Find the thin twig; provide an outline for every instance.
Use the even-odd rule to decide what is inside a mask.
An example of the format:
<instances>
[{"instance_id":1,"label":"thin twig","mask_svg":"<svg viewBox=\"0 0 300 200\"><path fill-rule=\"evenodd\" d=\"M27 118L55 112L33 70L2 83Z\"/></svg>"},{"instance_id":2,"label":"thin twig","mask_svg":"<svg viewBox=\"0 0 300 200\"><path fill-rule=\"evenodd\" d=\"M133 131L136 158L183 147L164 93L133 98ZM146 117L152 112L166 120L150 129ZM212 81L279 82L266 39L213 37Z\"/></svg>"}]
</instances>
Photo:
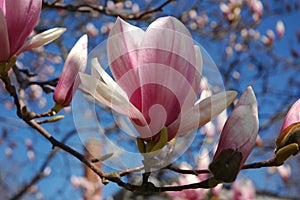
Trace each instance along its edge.
<instances>
[{"instance_id":1,"label":"thin twig","mask_svg":"<svg viewBox=\"0 0 300 200\"><path fill-rule=\"evenodd\" d=\"M69 4L65 4L60 2L54 3L46 1L43 1L43 7L45 8L60 9L69 11L74 12L90 13L93 11L115 17L119 16L120 17L124 19L131 20L136 20L141 19L148 15L152 14L156 12L163 11L163 8L170 3L177 0L167 0L158 6L152 9L142 11L138 13L122 14L122 12L116 12L112 10L107 9L106 6L101 6L86 4L75 5Z\"/></svg>"}]
</instances>

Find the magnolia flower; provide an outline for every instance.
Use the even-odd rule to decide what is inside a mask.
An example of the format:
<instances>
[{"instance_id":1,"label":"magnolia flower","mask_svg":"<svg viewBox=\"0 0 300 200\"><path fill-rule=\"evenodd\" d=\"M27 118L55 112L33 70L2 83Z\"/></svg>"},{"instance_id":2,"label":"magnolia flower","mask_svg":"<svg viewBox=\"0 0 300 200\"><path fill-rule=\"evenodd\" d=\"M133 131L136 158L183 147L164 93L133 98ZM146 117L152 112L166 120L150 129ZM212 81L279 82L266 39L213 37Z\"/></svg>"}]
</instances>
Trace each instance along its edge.
<instances>
[{"instance_id":1,"label":"magnolia flower","mask_svg":"<svg viewBox=\"0 0 300 200\"><path fill-rule=\"evenodd\" d=\"M283 124L281 128L281 131L285 130L287 128L291 125L295 123L296 123L300 122L300 99L298 99L291 107L288 112L284 120Z\"/></svg>"},{"instance_id":2,"label":"magnolia flower","mask_svg":"<svg viewBox=\"0 0 300 200\"><path fill-rule=\"evenodd\" d=\"M276 151L277 151L281 148L290 144L295 143L299 145L300 143L300 99L298 99L292 106L288 112L285 118L279 135L276 141L277 148Z\"/></svg>"},{"instance_id":3,"label":"magnolia flower","mask_svg":"<svg viewBox=\"0 0 300 200\"><path fill-rule=\"evenodd\" d=\"M26 41L28 37L33 30L38 21L42 6L42 0L0 0L0 43L1 49L0 60L0 64L6 66L5 63L10 62L13 57L16 56L25 51L42 46L54 40L62 34L66 30L63 28L54 28L46 31L40 34L34 36Z\"/></svg>"},{"instance_id":4,"label":"magnolia flower","mask_svg":"<svg viewBox=\"0 0 300 200\"><path fill-rule=\"evenodd\" d=\"M53 110L58 111L60 107L61 108L64 107L69 106L70 103L74 94L80 83L80 79L77 76L79 72L84 72L86 68L87 58L87 46L88 40L87 35L83 35L77 42L71 50L65 62L64 67L62 73L60 77L54 93L54 99L56 103L58 108L58 110L55 109Z\"/></svg>"},{"instance_id":5,"label":"magnolia flower","mask_svg":"<svg viewBox=\"0 0 300 200\"><path fill-rule=\"evenodd\" d=\"M177 136L182 136L191 131L208 122L215 116L222 112L236 97L236 91L231 91L223 92L207 98L200 102L197 102L202 68L202 55L199 46L195 45L188 30L180 21L173 17L164 17L158 19L151 24L146 31L131 25L119 18L116 21L110 32L107 43L108 62L113 78L110 77L100 65L97 58L91 59L92 71L92 75L80 74L81 81L88 92L102 104L110 107L114 110L129 117L132 123L138 132L140 137L147 141L158 141L159 139L161 130L166 127L168 135L167 141Z\"/></svg>"},{"instance_id":6,"label":"magnolia flower","mask_svg":"<svg viewBox=\"0 0 300 200\"><path fill-rule=\"evenodd\" d=\"M255 145L256 140L258 133L258 114L256 98L251 86L249 86L244 92L241 96L236 105L233 111L227 120L222 131L218 147L215 154L212 162L209 167L216 179L222 182L230 182L234 181L239 171L242 167L250 153ZM230 161L228 164L228 159Z\"/></svg>"}]
</instances>

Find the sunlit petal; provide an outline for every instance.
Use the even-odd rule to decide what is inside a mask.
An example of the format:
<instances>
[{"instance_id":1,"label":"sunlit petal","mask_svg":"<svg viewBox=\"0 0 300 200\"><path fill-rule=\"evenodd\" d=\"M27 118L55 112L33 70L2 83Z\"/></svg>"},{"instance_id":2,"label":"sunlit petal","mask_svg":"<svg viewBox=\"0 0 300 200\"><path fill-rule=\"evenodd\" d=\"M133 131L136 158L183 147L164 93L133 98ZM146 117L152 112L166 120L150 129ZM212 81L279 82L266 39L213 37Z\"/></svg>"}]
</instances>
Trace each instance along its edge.
<instances>
[{"instance_id":1,"label":"sunlit petal","mask_svg":"<svg viewBox=\"0 0 300 200\"><path fill-rule=\"evenodd\" d=\"M60 77L54 93L54 98L55 102L63 106L68 106L70 103L72 99L74 93L78 86L80 82L79 78L77 76L79 72L84 72L86 68L87 60L87 44L88 40L87 35L83 35L77 42L71 50L66 60L62 73Z\"/></svg>"},{"instance_id":2,"label":"sunlit petal","mask_svg":"<svg viewBox=\"0 0 300 200\"><path fill-rule=\"evenodd\" d=\"M292 106L288 112L284 120L281 130L282 131L290 125L294 123L300 122L300 99L298 99Z\"/></svg>"},{"instance_id":3,"label":"sunlit petal","mask_svg":"<svg viewBox=\"0 0 300 200\"><path fill-rule=\"evenodd\" d=\"M24 43L24 44L16 53L16 54L20 54L22 52L36 48L47 44L53 41L66 31L66 28L52 28L54 29L50 29L43 32L34 36Z\"/></svg>"},{"instance_id":4,"label":"sunlit petal","mask_svg":"<svg viewBox=\"0 0 300 200\"><path fill-rule=\"evenodd\" d=\"M231 104L235 98L237 94L235 91L227 91L212 96L205 99L199 103L197 104L188 111L186 112L181 116L173 123L168 127L169 132L171 137L176 135L181 136L187 133L192 130L194 130L210 121L212 119L219 114Z\"/></svg>"},{"instance_id":5,"label":"sunlit petal","mask_svg":"<svg viewBox=\"0 0 300 200\"><path fill-rule=\"evenodd\" d=\"M7 25L11 51L11 55L15 54L20 47L22 46L26 39L30 34L35 26L39 18L42 6L42 0L26 0L22 1L18 0L10 0L6 2L6 15Z\"/></svg>"},{"instance_id":6,"label":"sunlit petal","mask_svg":"<svg viewBox=\"0 0 300 200\"><path fill-rule=\"evenodd\" d=\"M0 62L3 61L7 61L9 58L10 54L10 50L8 34L7 29L6 20L2 10L0 9L0 42L1 51L0 56Z\"/></svg>"}]
</instances>

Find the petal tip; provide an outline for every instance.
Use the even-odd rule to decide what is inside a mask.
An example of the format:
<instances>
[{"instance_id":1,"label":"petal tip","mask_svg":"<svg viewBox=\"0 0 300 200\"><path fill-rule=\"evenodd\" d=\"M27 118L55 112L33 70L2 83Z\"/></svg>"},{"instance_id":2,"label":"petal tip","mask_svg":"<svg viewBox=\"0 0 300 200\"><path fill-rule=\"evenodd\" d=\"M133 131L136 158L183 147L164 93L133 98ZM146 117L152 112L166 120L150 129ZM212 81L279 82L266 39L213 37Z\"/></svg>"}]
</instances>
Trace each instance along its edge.
<instances>
[{"instance_id":1,"label":"petal tip","mask_svg":"<svg viewBox=\"0 0 300 200\"><path fill-rule=\"evenodd\" d=\"M256 105L257 103L255 94L251 86L248 86L243 93L240 98L237 105Z\"/></svg>"}]
</instances>

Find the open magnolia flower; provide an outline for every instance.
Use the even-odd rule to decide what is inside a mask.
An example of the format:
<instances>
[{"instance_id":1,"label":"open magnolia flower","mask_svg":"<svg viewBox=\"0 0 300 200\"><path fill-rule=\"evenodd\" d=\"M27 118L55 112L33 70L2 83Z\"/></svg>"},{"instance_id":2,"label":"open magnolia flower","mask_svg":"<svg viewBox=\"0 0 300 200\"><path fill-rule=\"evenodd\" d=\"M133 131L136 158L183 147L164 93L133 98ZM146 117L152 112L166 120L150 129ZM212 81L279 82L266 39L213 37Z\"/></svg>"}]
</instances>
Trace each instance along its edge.
<instances>
[{"instance_id":1,"label":"open magnolia flower","mask_svg":"<svg viewBox=\"0 0 300 200\"><path fill-rule=\"evenodd\" d=\"M169 141L176 136L182 136L208 122L215 116L222 112L236 97L236 91L230 91L222 92L207 98L202 101L197 101L199 97L199 89L203 63L202 58L202 54L199 46L195 45L189 32L186 28L180 21L173 17L164 17L156 20L145 31L126 22L119 17L110 32L107 43L108 62L113 78L102 68L97 58L91 58L92 75L83 74L79 74L86 91L90 93L98 102L110 107L117 112L128 116L138 133L138 137L147 142L155 142L159 141L162 134L167 134L166 140Z\"/></svg>"},{"instance_id":2,"label":"open magnolia flower","mask_svg":"<svg viewBox=\"0 0 300 200\"><path fill-rule=\"evenodd\" d=\"M0 0L0 48L1 46L0 63L1 71L7 72L14 62L16 56L25 51L42 46L54 40L62 34L66 30L63 28L54 28L41 33L34 36L26 41L26 40L33 30L38 21L39 17L42 7L42 0ZM8 67L8 63L10 63Z\"/></svg>"}]
</instances>

